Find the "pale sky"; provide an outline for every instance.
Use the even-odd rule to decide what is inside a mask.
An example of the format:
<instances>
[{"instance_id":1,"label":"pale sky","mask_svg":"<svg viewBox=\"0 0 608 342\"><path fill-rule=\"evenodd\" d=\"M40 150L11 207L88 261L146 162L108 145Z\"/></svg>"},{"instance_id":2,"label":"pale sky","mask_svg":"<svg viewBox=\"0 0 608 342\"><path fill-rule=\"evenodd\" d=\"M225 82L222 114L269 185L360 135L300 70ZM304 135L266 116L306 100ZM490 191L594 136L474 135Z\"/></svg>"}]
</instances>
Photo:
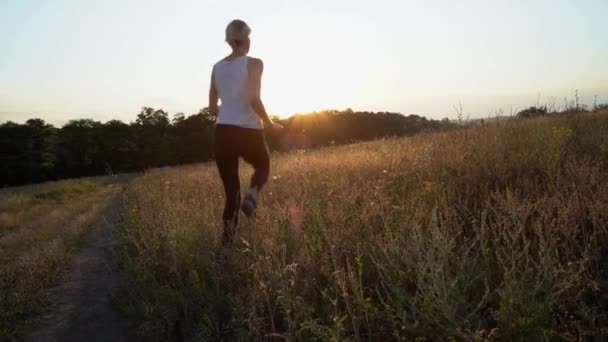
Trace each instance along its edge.
<instances>
[{"instance_id":1,"label":"pale sky","mask_svg":"<svg viewBox=\"0 0 608 342\"><path fill-rule=\"evenodd\" d=\"M582 103L592 105L595 94L600 102L608 102L608 0L418 0L298 0L205 0L192 1L112 0L0 0L0 123L9 120L22 122L31 117L40 117L58 126L74 118L134 120L142 105L162 108L171 113L193 114L206 105L210 73L213 63L230 52L222 37L226 24L235 17L247 21L253 30L250 55L264 59L263 98L269 112L283 116L320 109L345 109L415 113L438 119L456 116L453 106L461 101L466 116L481 117L492 115L501 108L505 113L532 105L552 103L563 106L565 96L573 98L575 89L579 89Z\"/></svg>"}]
</instances>

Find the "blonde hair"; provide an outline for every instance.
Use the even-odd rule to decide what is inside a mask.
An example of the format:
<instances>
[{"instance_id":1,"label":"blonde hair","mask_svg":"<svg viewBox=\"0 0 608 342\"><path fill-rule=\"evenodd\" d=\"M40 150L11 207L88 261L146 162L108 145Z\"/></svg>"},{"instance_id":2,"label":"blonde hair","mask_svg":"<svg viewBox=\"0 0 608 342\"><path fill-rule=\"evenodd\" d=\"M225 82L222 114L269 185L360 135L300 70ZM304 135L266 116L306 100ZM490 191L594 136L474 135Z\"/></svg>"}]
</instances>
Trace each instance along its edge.
<instances>
[{"instance_id":1,"label":"blonde hair","mask_svg":"<svg viewBox=\"0 0 608 342\"><path fill-rule=\"evenodd\" d=\"M225 34L226 36L225 38L226 42L232 46L238 42L244 40L248 37L251 32L250 27L243 21L238 19L234 19L236 20L231 21L226 28Z\"/></svg>"}]
</instances>

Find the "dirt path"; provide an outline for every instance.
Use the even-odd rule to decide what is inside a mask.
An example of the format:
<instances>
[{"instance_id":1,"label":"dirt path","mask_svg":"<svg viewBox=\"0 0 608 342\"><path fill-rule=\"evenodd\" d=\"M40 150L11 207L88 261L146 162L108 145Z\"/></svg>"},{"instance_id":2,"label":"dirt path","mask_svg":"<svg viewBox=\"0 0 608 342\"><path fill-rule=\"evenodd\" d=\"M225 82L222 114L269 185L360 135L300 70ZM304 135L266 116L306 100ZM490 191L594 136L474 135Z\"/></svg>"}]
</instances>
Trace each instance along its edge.
<instances>
[{"instance_id":1,"label":"dirt path","mask_svg":"<svg viewBox=\"0 0 608 342\"><path fill-rule=\"evenodd\" d=\"M68 276L66 282L55 288L51 292L56 305L52 312L42 318L31 336L31 341L129 341L126 325L120 314L113 306L111 300L112 289L117 285L117 276L112 271L110 259L112 239L112 229L120 220L122 194L118 194L112 201L101 217L98 225L86 239L87 243L86 247L75 255L71 272Z\"/></svg>"}]
</instances>

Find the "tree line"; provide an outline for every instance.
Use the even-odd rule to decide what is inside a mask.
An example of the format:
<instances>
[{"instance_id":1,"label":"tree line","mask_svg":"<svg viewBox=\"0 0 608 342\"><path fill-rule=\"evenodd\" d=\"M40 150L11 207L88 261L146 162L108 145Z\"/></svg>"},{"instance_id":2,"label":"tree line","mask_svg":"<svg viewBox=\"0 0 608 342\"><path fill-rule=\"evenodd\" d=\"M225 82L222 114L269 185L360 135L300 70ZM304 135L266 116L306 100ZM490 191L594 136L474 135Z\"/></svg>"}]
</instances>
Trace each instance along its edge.
<instances>
[{"instance_id":1,"label":"tree line","mask_svg":"<svg viewBox=\"0 0 608 342\"><path fill-rule=\"evenodd\" d=\"M0 186L9 186L68 178L138 171L153 167L176 165L209 161L213 159L213 136L214 118L206 107L193 115L186 116L182 113L175 114L171 119L166 111L143 106L135 121L128 124L114 119L104 123L90 119L71 120L59 129L41 119L31 119L22 124L8 121L0 125ZM439 121L416 115L405 116L398 113L380 112L356 112L349 109L343 111L331 110L295 115L287 119L276 119L287 128L281 135L267 137L270 150L284 150L306 148L334 144L341 144L390 136L408 135L424 131L444 130L455 126L446 119Z\"/></svg>"}]
</instances>

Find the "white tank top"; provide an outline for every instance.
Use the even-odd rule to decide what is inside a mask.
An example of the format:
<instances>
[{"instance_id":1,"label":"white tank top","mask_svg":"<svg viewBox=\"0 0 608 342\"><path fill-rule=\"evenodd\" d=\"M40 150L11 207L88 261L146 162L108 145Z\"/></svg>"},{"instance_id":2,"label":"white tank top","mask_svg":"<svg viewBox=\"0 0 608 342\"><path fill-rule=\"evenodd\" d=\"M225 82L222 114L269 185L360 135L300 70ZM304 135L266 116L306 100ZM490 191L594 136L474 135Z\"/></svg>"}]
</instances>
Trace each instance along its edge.
<instances>
[{"instance_id":1,"label":"white tank top","mask_svg":"<svg viewBox=\"0 0 608 342\"><path fill-rule=\"evenodd\" d=\"M214 83L221 102L218 115L215 123L219 124L233 125L246 128L263 129L262 122L250 105L248 93L248 67L249 57L245 56L241 56L231 60L222 60L216 63L213 68L214 76Z\"/></svg>"}]
</instances>

